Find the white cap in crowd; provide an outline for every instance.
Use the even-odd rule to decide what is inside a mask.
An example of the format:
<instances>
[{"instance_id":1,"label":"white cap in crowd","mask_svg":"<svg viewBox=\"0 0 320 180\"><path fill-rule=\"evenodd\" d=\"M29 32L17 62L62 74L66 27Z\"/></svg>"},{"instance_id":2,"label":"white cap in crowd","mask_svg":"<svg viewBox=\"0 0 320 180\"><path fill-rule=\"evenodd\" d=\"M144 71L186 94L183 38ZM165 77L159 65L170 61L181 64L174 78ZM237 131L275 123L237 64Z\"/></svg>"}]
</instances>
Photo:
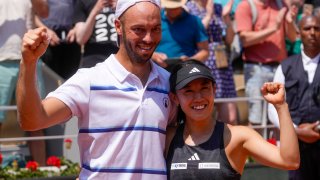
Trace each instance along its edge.
<instances>
[{"instance_id":1,"label":"white cap in crowd","mask_svg":"<svg viewBox=\"0 0 320 180\"><path fill-rule=\"evenodd\" d=\"M186 4L187 0L161 0L161 6L164 8L172 9L182 7Z\"/></svg>"},{"instance_id":2,"label":"white cap in crowd","mask_svg":"<svg viewBox=\"0 0 320 180\"><path fill-rule=\"evenodd\" d=\"M149 2L153 3L159 7L160 9L160 0L118 0L116 6L115 14L115 18L119 18L127 9L139 2Z\"/></svg>"}]
</instances>

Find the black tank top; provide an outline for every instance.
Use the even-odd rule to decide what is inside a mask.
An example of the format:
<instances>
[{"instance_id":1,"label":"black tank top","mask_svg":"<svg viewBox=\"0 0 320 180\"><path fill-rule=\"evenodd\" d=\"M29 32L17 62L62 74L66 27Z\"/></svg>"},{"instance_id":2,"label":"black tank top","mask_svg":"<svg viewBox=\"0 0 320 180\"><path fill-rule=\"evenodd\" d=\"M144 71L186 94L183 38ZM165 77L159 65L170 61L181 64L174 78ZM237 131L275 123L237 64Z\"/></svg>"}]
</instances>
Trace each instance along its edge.
<instances>
[{"instance_id":1,"label":"black tank top","mask_svg":"<svg viewBox=\"0 0 320 180\"><path fill-rule=\"evenodd\" d=\"M233 169L228 160L225 153L224 146L223 136L224 128L224 123L219 122L217 121L214 131L208 141L196 146L189 146L184 143L183 136L184 125L182 125L178 128L174 137L170 145L166 161L167 165L168 179L177 180L193 180L198 179L205 180L209 179L220 180L240 180L241 175Z\"/></svg>"}]
</instances>

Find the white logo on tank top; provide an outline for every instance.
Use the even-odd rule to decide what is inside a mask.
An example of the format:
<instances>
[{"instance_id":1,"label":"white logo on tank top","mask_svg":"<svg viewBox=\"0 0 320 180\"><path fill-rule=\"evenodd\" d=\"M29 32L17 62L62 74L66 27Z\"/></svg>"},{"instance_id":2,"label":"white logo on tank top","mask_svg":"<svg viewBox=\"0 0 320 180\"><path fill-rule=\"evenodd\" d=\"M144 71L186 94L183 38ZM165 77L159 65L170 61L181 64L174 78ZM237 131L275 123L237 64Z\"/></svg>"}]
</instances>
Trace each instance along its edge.
<instances>
[{"instance_id":1,"label":"white logo on tank top","mask_svg":"<svg viewBox=\"0 0 320 180\"><path fill-rule=\"evenodd\" d=\"M187 163L172 163L171 166L171 170L183 169L187 169Z\"/></svg>"},{"instance_id":2,"label":"white logo on tank top","mask_svg":"<svg viewBox=\"0 0 320 180\"><path fill-rule=\"evenodd\" d=\"M198 165L198 169L220 169L220 163L216 162L218 163L199 163Z\"/></svg>"},{"instance_id":3,"label":"white logo on tank top","mask_svg":"<svg viewBox=\"0 0 320 180\"><path fill-rule=\"evenodd\" d=\"M191 156L192 157L188 159L189 161L200 160L199 155L198 157L197 153L193 153L195 154Z\"/></svg>"}]
</instances>

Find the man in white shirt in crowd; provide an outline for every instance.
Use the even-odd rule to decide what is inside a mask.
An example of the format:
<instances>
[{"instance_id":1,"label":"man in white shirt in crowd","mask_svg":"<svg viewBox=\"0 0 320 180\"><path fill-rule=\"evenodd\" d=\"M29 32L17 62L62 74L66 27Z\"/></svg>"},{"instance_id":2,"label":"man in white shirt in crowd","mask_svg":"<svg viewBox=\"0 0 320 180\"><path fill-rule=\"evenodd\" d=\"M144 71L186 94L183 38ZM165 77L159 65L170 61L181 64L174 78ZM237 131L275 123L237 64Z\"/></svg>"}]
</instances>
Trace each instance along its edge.
<instances>
[{"instance_id":1,"label":"man in white shirt in crowd","mask_svg":"<svg viewBox=\"0 0 320 180\"><path fill-rule=\"evenodd\" d=\"M274 78L274 82L284 83L286 90L286 99L299 140L301 161L300 168L294 171L289 171L289 180L300 180L309 179L311 180L320 179L320 122L320 66L318 65L320 60L320 18L318 18L314 15L304 17L300 22L299 27L303 46L301 54L292 56L283 61L276 71ZM269 104L268 109L269 120L279 128L278 117L273 105Z\"/></svg>"}]
</instances>

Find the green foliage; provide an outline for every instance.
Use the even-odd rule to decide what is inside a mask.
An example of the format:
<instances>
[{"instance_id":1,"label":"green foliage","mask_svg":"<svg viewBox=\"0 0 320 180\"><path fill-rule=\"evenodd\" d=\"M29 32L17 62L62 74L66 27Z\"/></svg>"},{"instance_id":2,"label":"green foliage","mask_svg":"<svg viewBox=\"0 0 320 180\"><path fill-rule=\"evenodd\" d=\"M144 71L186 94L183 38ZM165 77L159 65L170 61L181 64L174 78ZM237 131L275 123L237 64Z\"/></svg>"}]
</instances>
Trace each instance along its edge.
<instances>
[{"instance_id":1,"label":"green foliage","mask_svg":"<svg viewBox=\"0 0 320 180\"><path fill-rule=\"evenodd\" d=\"M64 157L59 158L61 159L61 165L63 165L67 166L67 168L61 172L61 176L66 176L79 175L80 171L80 167L78 163L73 163L73 162L69 160L64 158Z\"/></svg>"},{"instance_id":2,"label":"green foliage","mask_svg":"<svg viewBox=\"0 0 320 180\"><path fill-rule=\"evenodd\" d=\"M47 170L41 170L38 168L37 170L33 171L29 169L25 168L13 168L12 166L8 166L4 168L3 169L0 165L0 180L5 180L26 179L31 179L48 177L69 176L73 176L77 177L79 175L80 171L80 167L78 163L75 163L70 160L63 158L65 157L60 157L61 163L61 165L60 172L58 172Z\"/></svg>"}]
</instances>

